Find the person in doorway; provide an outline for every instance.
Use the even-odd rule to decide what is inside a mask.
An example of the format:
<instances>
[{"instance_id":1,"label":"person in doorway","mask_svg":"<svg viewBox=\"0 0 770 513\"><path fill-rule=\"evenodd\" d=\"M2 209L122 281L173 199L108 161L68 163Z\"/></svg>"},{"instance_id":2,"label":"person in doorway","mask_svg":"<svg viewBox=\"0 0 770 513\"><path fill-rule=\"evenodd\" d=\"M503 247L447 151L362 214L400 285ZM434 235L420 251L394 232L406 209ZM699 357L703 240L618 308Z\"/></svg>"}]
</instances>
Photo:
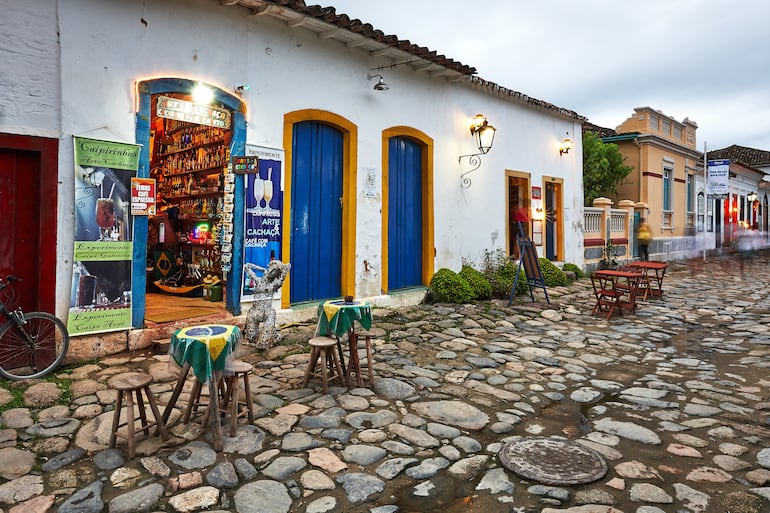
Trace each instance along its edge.
<instances>
[{"instance_id":1,"label":"person in doorway","mask_svg":"<svg viewBox=\"0 0 770 513\"><path fill-rule=\"evenodd\" d=\"M645 219L646 218L641 218L637 232L637 243L639 248L640 260L645 261L649 261L649 246L653 238L651 230Z\"/></svg>"},{"instance_id":2,"label":"person in doorway","mask_svg":"<svg viewBox=\"0 0 770 513\"><path fill-rule=\"evenodd\" d=\"M517 261L521 258L521 254L517 239L522 236L529 237L529 217L526 209L517 205L513 210L511 229L511 237L513 241L513 250L512 255L513 259Z\"/></svg>"}]
</instances>

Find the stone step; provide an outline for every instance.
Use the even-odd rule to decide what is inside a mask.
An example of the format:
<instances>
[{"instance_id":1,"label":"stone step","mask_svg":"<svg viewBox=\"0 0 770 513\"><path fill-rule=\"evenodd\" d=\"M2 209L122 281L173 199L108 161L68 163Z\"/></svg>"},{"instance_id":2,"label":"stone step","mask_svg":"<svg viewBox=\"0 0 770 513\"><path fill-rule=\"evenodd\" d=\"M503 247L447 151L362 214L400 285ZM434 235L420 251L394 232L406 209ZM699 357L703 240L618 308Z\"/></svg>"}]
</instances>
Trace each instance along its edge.
<instances>
[{"instance_id":1,"label":"stone step","mask_svg":"<svg viewBox=\"0 0 770 513\"><path fill-rule=\"evenodd\" d=\"M171 338L167 338L165 339L158 339L153 342L153 350L155 354L168 354L170 348L171 342Z\"/></svg>"}]
</instances>

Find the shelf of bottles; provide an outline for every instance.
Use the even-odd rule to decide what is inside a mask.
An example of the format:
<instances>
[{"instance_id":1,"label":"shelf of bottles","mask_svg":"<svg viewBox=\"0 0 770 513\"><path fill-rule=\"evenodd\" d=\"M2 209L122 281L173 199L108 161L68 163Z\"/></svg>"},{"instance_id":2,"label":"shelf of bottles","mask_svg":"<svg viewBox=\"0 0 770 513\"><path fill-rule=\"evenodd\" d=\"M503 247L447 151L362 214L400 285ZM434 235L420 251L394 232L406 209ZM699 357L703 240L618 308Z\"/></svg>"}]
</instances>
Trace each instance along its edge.
<instances>
[{"instance_id":1,"label":"shelf of bottles","mask_svg":"<svg viewBox=\"0 0 770 513\"><path fill-rule=\"evenodd\" d=\"M222 227L224 212L228 211L224 183L230 157L229 152L230 131L223 129L164 118L164 133L156 140L151 176L157 180L157 197L170 208L175 208L174 223L178 270L182 272L184 285L212 283L221 279L223 268L229 269L230 253L226 255L226 262L222 261L223 246ZM154 243L160 242L155 236ZM230 244L223 249L230 249Z\"/></svg>"},{"instance_id":2,"label":"shelf of bottles","mask_svg":"<svg viewBox=\"0 0 770 513\"><path fill-rule=\"evenodd\" d=\"M165 136L160 139L156 149L156 161L153 166L154 171L153 175L158 181L158 193L167 201L184 201L208 195L213 196L221 195L223 191L221 175L229 160L229 150L228 146L229 132L218 128L173 120L166 120Z\"/></svg>"}]
</instances>

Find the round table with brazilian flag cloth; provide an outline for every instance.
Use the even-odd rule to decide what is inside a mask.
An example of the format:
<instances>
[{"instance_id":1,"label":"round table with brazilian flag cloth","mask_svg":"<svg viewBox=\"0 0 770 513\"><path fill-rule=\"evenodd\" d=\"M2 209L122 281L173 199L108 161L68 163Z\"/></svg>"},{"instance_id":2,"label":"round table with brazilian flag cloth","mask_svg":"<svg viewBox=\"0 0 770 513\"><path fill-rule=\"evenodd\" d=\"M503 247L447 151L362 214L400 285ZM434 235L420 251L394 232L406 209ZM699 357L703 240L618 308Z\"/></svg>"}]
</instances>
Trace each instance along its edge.
<instances>
[{"instance_id":1,"label":"round table with brazilian flag cloth","mask_svg":"<svg viewBox=\"0 0 770 513\"><path fill-rule=\"evenodd\" d=\"M370 303L362 301L328 300L318 306L318 318L317 335L338 337L338 348L343 369L347 380L353 370L356 370L360 380L360 372L357 345L357 336L355 330L356 320L364 329L369 330L372 324L372 313ZM346 368L339 339L348 333L349 349L349 362Z\"/></svg>"},{"instance_id":2,"label":"round table with brazilian flag cloth","mask_svg":"<svg viewBox=\"0 0 770 513\"><path fill-rule=\"evenodd\" d=\"M207 383L209 387L209 418L214 426L214 449L218 451L222 450L223 444L221 425L219 415L218 394L219 378L232 362L233 356L241 339L241 331L237 326L220 324L211 324L186 327L176 331L171 338L169 353L173 362L182 367L176 386L162 416L162 421L166 422L182 390L190 369L201 383Z\"/></svg>"}]
</instances>

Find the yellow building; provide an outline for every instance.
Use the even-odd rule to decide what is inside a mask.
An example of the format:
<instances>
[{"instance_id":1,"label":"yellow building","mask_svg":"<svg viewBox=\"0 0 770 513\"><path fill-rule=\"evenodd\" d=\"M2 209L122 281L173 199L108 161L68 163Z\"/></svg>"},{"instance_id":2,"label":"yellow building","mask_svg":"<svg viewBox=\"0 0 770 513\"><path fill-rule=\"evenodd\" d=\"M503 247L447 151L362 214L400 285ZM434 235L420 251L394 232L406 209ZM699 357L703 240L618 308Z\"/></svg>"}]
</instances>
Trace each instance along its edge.
<instances>
[{"instance_id":1,"label":"yellow building","mask_svg":"<svg viewBox=\"0 0 770 513\"><path fill-rule=\"evenodd\" d=\"M614 136L605 129L596 131L604 142L617 144L625 159L624 163L634 170L618 185L618 194L609 197L616 206L621 199L646 204L637 210L637 217L645 216L653 232L654 240L650 247L650 254L660 254L665 258L673 258L688 251L687 235L693 235L697 228L697 214L699 194L703 197L703 154L696 149L696 138L697 124L687 118L680 122L650 107L634 108L634 113L616 128Z\"/></svg>"}]
</instances>

